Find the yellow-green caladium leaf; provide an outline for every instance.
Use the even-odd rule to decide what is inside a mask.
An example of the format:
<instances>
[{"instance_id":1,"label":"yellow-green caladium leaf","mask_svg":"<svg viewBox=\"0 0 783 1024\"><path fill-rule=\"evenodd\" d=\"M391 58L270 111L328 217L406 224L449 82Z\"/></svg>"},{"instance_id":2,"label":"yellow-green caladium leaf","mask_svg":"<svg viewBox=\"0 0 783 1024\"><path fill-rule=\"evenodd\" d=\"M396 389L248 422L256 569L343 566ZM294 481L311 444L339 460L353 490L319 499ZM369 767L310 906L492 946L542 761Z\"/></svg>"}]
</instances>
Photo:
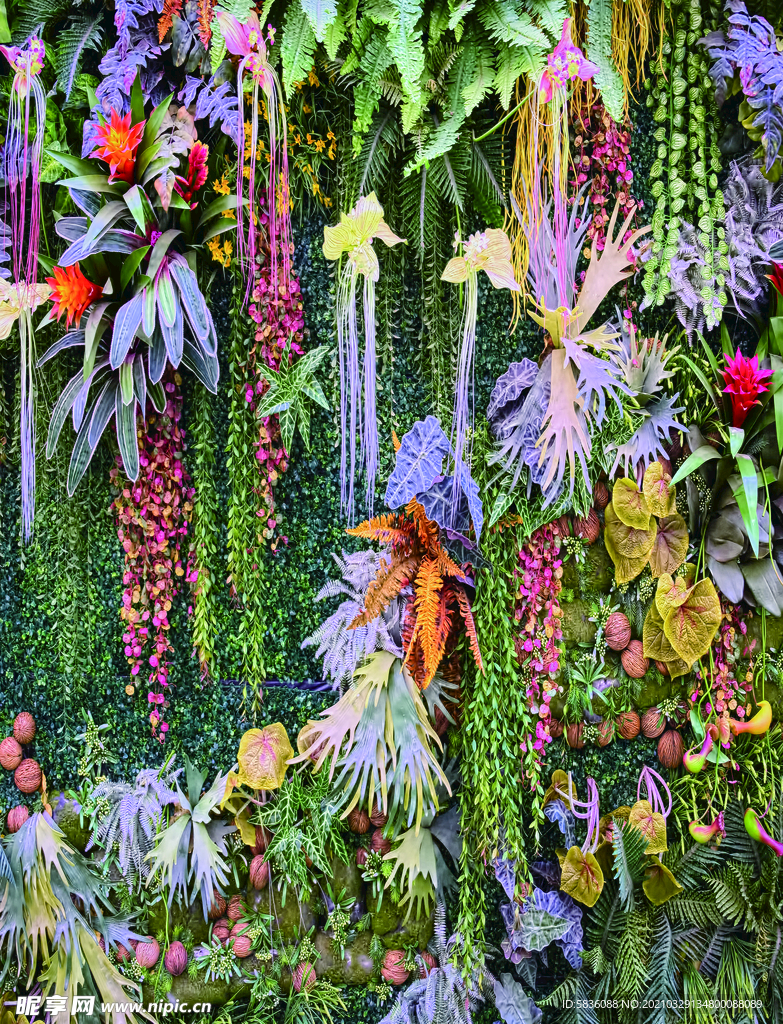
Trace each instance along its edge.
<instances>
[{"instance_id":1,"label":"yellow-green caladium leaf","mask_svg":"<svg viewBox=\"0 0 783 1024\"><path fill-rule=\"evenodd\" d=\"M708 651L722 619L722 614L719 599L713 583L708 579L701 579L689 592L686 601L677 607L671 609L664 619L664 632L680 658L691 666L699 658L704 656Z\"/></svg>"},{"instance_id":2,"label":"yellow-green caladium leaf","mask_svg":"<svg viewBox=\"0 0 783 1024\"><path fill-rule=\"evenodd\" d=\"M691 586L682 576L674 577L670 573L665 573L660 576L657 587L654 606L663 621L671 610L685 603L690 592Z\"/></svg>"},{"instance_id":3,"label":"yellow-green caladium leaf","mask_svg":"<svg viewBox=\"0 0 783 1024\"><path fill-rule=\"evenodd\" d=\"M668 849L666 831L666 821L662 814L653 811L651 805L648 800L640 800L633 805L629 817L629 825L640 830L647 840L646 854L656 854L664 852Z\"/></svg>"},{"instance_id":4,"label":"yellow-green caladium leaf","mask_svg":"<svg viewBox=\"0 0 783 1024\"><path fill-rule=\"evenodd\" d=\"M569 781L568 774L559 768L552 772L550 785L546 791L542 805L542 808L555 799L561 799L566 806L570 809L570 800L568 795L569 789ZM572 792L575 799L577 799L576 785L573 785Z\"/></svg>"},{"instance_id":5,"label":"yellow-green caladium leaf","mask_svg":"<svg viewBox=\"0 0 783 1024\"><path fill-rule=\"evenodd\" d=\"M652 514L660 518L670 516L675 510L676 491L671 482L671 478L665 473L662 464L656 461L650 464L645 473L642 488L648 506Z\"/></svg>"},{"instance_id":6,"label":"yellow-green caladium leaf","mask_svg":"<svg viewBox=\"0 0 783 1024\"><path fill-rule=\"evenodd\" d=\"M281 786L286 774L287 762L294 754L284 726L280 723L274 723L262 729L251 729L244 733L240 741L238 757L239 766L238 783L259 790L274 790Z\"/></svg>"},{"instance_id":7,"label":"yellow-green caladium leaf","mask_svg":"<svg viewBox=\"0 0 783 1024\"><path fill-rule=\"evenodd\" d=\"M593 906L600 896L604 883L604 876L601 867L593 854L584 852L577 846L573 846L569 850L561 865L561 890L579 902L589 907Z\"/></svg>"},{"instance_id":8,"label":"yellow-green caladium leaf","mask_svg":"<svg viewBox=\"0 0 783 1024\"><path fill-rule=\"evenodd\" d=\"M650 564L653 577L657 578L665 573L672 574L677 570L684 560L687 554L689 540L687 526L682 516L676 512L660 519L654 545L650 555Z\"/></svg>"},{"instance_id":9,"label":"yellow-green caladium leaf","mask_svg":"<svg viewBox=\"0 0 783 1024\"><path fill-rule=\"evenodd\" d=\"M677 881L670 870L662 863L658 857L653 857L645 872L645 879L643 883L643 890L650 901L654 906L660 906L673 896L682 891L682 887Z\"/></svg>"},{"instance_id":10,"label":"yellow-green caladium leaf","mask_svg":"<svg viewBox=\"0 0 783 1024\"><path fill-rule=\"evenodd\" d=\"M639 489L636 482L627 478L623 478L617 481L614 485L610 507L622 523L637 530L647 530L650 524L651 512L644 495Z\"/></svg>"},{"instance_id":11,"label":"yellow-green caladium leaf","mask_svg":"<svg viewBox=\"0 0 783 1024\"><path fill-rule=\"evenodd\" d=\"M664 621L653 601L648 611L643 628L643 649L644 657L667 663L678 658L677 654L665 634L664 629Z\"/></svg>"},{"instance_id":12,"label":"yellow-green caladium leaf","mask_svg":"<svg viewBox=\"0 0 783 1024\"><path fill-rule=\"evenodd\" d=\"M657 531L656 521L648 516L648 526L644 529L637 529L622 522L618 517L611 502L605 511L605 528L604 537L606 548L615 566L615 573L618 584L624 584L635 578L641 572L648 561L655 542Z\"/></svg>"}]
</instances>

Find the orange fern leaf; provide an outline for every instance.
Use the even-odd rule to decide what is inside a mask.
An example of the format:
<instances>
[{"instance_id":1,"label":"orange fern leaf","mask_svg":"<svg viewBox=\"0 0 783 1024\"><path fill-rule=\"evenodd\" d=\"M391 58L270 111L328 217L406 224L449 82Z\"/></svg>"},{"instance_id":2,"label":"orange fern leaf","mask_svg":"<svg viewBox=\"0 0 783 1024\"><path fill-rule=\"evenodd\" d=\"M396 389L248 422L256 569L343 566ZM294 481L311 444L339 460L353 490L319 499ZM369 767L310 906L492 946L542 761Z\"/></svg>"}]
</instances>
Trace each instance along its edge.
<instances>
[{"instance_id":1,"label":"orange fern leaf","mask_svg":"<svg viewBox=\"0 0 783 1024\"><path fill-rule=\"evenodd\" d=\"M436 548L438 543L439 529L437 524L429 519L420 503L414 498L406 505L406 512L414 521L420 542L427 551L432 551Z\"/></svg>"},{"instance_id":2,"label":"orange fern leaf","mask_svg":"<svg viewBox=\"0 0 783 1024\"><path fill-rule=\"evenodd\" d=\"M158 21L158 28L159 42L162 43L166 35L173 25L173 17L181 14L183 0L164 0L162 13Z\"/></svg>"},{"instance_id":3,"label":"orange fern leaf","mask_svg":"<svg viewBox=\"0 0 783 1024\"><path fill-rule=\"evenodd\" d=\"M401 443L396 433L396 431L392 430L392 439L395 453L398 452L401 446Z\"/></svg>"},{"instance_id":4,"label":"orange fern leaf","mask_svg":"<svg viewBox=\"0 0 783 1024\"><path fill-rule=\"evenodd\" d=\"M212 34L211 22L213 17L214 4L214 0L199 0L198 7L199 36L203 46L208 47Z\"/></svg>"},{"instance_id":5,"label":"orange fern leaf","mask_svg":"<svg viewBox=\"0 0 783 1024\"><path fill-rule=\"evenodd\" d=\"M461 586L456 585L455 590L461 614L464 621L470 648L477 666L482 673L484 672L483 661L476 631L475 623L469 601L467 595Z\"/></svg>"},{"instance_id":6,"label":"orange fern leaf","mask_svg":"<svg viewBox=\"0 0 783 1024\"><path fill-rule=\"evenodd\" d=\"M440 667L452 629L453 621L451 606L451 592L444 589L439 596L439 601L435 619L435 631L432 645L429 656L425 658L425 676L421 688L423 689L427 687Z\"/></svg>"},{"instance_id":7,"label":"orange fern leaf","mask_svg":"<svg viewBox=\"0 0 783 1024\"><path fill-rule=\"evenodd\" d=\"M411 523L406 521L404 517L393 513L389 513L375 517L345 531L350 535L372 540L385 544L397 545L410 540L411 536Z\"/></svg>"},{"instance_id":8,"label":"orange fern leaf","mask_svg":"<svg viewBox=\"0 0 783 1024\"><path fill-rule=\"evenodd\" d=\"M350 630L367 624L381 614L394 598L398 596L402 588L409 583L415 572L418 560L414 554L401 559L392 558L389 563L383 560L374 580L369 585L365 598L365 607L348 626Z\"/></svg>"},{"instance_id":9,"label":"orange fern leaf","mask_svg":"<svg viewBox=\"0 0 783 1024\"><path fill-rule=\"evenodd\" d=\"M420 565L415 582L415 609L417 613L415 630L412 639L412 644L419 642L424 656L425 676L427 683L433 677L446 643L439 644L439 609L441 604L440 595L443 588L443 580L438 570L437 560L425 558Z\"/></svg>"},{"instance_id":10,"label":"orange fern leaf","mask_svg":"<svg viewBox=\"0 0 783 1024\"><path fill-rule=\"evenodd\" d=\"M439 546L437 555L438 566L442 576L460 577L464 577L465 573L459 565L455 563L448 553L443 547Z\"/></svg>"}]
</instances>

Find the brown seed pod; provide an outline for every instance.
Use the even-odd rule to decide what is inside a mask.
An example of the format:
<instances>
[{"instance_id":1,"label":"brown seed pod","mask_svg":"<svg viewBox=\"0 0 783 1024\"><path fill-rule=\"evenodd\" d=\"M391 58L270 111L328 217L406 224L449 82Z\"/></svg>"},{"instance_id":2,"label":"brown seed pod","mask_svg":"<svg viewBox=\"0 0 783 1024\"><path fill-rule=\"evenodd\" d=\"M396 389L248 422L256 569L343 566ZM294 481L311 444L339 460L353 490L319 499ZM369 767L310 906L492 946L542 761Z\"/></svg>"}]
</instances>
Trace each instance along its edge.
<instances>
[{"instance_id":1,"label":"brown seed pod","mask_svg":"<svg viewBox=\"0 0 783 1024\"><path fill-rule=\"evenodd\" d=\"M252 942L250 937L245 935L239 935L233 939L233 951L237 958L244 959L250 955Z\"/></svg>"},{"instance_id":2,"label":"brown seed pod","mask_svg":"<svg viewBox=\"0 0 783 1024\"><path fill-rule=\"evenodd\" d=\"M269 879L269 866L262 855L258 854L251 861L249 869L249 876L250 882L254 889L261 890L267 886Z\"/></svg>"},{"instance_id":3,"label":"brown seed pod","mask_svg":"<svg viewBox=\"0 0 783 1024\"><path fill-rule=\"evenodd\" d=\"M575 749L579 749L583 748L585 743L584 738L584 729L582 723L571 723L566 728L566 740L569 746Z\"/></svg>"},{"instance_id":4,"label":"brown seed pod","mask_svg":"<svg viewBox=\"0 0 783 1024\"><path fill-rule=\"evenodd\" d=\"M13 737L6 737L0 744L0 764L5 769L11 771L15 770L19 765L23 758L22 748L18 741Z\"/></svg>"},{"instance_id":5,"label":"brown seed pod","mask_svg":"<svg viewBox=\"0 0 783 1024\"><path fill-rule=\"evenodd\" d=\"M627 674L632 678L640 679L645 675L649 667L649 659L645 658L643 652L643 645L641 641L637 640L631 640L627 647L621 654L621 662Z\"/></svg>"},{"instance_id":6,"label":"brown seed pod","mask_svg":"<svg viewBox=\"0 0 783 1024\"><path fill-rule=\"evenodd\" d=\"M351 831L357 834L364 834L370 829L370 817L364 809L357 807L352 810L348 816L347 821L348 826Z\"/></svg>"},{"instance_id":7,"label":"brown seed pod","mask_svg":"<svg viewBox=\"0 0 783 1024\"><path fill-rule=\"evenodd\" d=\"M669 729L663 732L658 741L657 750L657 756L662 766L669 769L676 769L681 765L684 751L684 744L680 733L675 730Z\"/></svg>"},{"instance_id":8,"label":"brown seed pod","mask_svg":"<svg viewBox=\"0 0 783 1024\"><path fill-rule=\"evenodd\" d=\"M614 739L614 723L609 719L605 719L599 724L597 743L598 747L605 747Z\"/></svg>"},{"instance_id":9,"label":"brown seed pod","mask_svg":"<svg viewBox=\"0 0 783 1024\"><path fill-rule=\"evenodd\" d=\"M239 921L234 924L230 930L230 937L233 938L244 935L249 932L250 924L246 921Z\"/></svg>"},{"instance_id":10,"label":"brown seed pod","mask_svg":"<svg viewBox=\"0 0 783 1024\"><path fill-rule=\"evenodd\" d=\"M663 733L666 726L666 721L665 717L657 707L653 707L644 712L641 719L641 731L644 736L651 739L658 738Z\"/></svg>"},{"instance_id":11,"label":"brown seed pod","mask_svg":"<svg viewBox=\"0 0 783 1024\"><path fill-rule=\"evenodd\" d=\"M29 818L29 809L24 805L17 805L9 810L6 822L6 829L9 834L16 833Z\"/></svg>"},{"instance_id":12,"label":"brown seed pod","mask_svg":"<svg viewBox=\"0 0 783 1024\"><path fill-rule=\"evenodd\" d=\"M637 737L640 730L640 716L633 710L620 713L616 719L616 724L619 732L622 737L627 740L631 740Z\"/></svg>"},{"instance_id":13,"label":"brown seed pod","mask_svg":"<svg viewBox=\"0 0 783 1024\"><path fill-rule=\"evenodd\" d=\"M655 663L656 667L661 674L665 677L669 677L669 672L668 665L664 662L656 660Z\"/></svg>"},{"instance_id":14,"label":"brown seed pod","mask_svg":"<svg viewBox=\"0 0 783 1024\"><path fill-rule=\"evenodd\" d=\"M305 991L310 991L316 983L316 977L315 970L312 964L308 962L304 962L297 965L292 974L292 983L296 992L300 992L304 986Z\"/></svg>"},{"instance_id":15,"label":"brown seed pod","mask_svg":"<svg viewBox=\"0 0 783 1024\"><path fill-rule=\"evenodd\" d=\"M228 927L217 922L213 927L212 932L212 939L218 941L223 945L225 945L230 935L230 931Z\"/></svg>"},{"instance_id":16,"label":"brown seed pod","mask_svg":"<svg viewBox=\"0 0 783 1024\"><path fill-rule=\"evenodd\" d=\"M376 829L372 834L370 846L371 851L384 855L390 852L391 848L391 844L389 840L384 837L381 829Z\"/></svg>"},{"instance_id":17,"label":"brown seed pod","mask_svg":"<svg viewBox=\"0 0 783 1024\"><path fill-rule=\"evenodd\" d=\"M154 967L157 963L160 956L160 948L157 940L150 935L146 940L137 942L135 950L136 959L140 966L148 969Z\"/></svg>"},{"instance_id":18,"label":"brown seed pod","mask_svg":"<svg viewBox=\"0 0 783 1024\"><path fill-rule=\"evenodd\" d=\"M14 780L17 787L23 793L30 794L37 791L40 787L42 779L42 772L39 764L34 759L28 758L21 761L14 774Z\"/></svg>"},{"instance_id":19,"label":"brown seed pod","mask_svg":"<svg viewBox=\"0 0 783 1024\"><path fill-rule=\"evenodd\" d=\"M32 743L36 733L36 724L32 715L28 712L22 712L16 716L13 726L13 735L19 743L24 745Z\"/></svg>"},{"instance_id":20,"label":"brown seed pod","mask_svg":"<svg viewBox=\"0 0 783 1024\"><path fill-rule=\"evenodd\" d=\"M228 918L233 921L239 920L243 915L245 910L243 897L238 894L231 897L228 904L227 913Z\"/></svg>"},{"instance_id":21,"label":"brown seed pod","mask_svg":"<svg viewBox=\"0 0 783 1024\"><path fill-rule=\"evenodd\" d=\"M187 969L188 956L187 951L181 941L175 940L169 947L164 957L164 965L167 972L175 977L181 975Z\"/></svg>"},{"instance_id":22,"label":"brown seed pod","mask_svg":"<svg viewBox=\"0 0 783 1024\"><path fill-rule=\"evenodd\" d=\"M599 480L594 484L593 491L593 503L596 509L600 511L604 510L608 504L609 500L609 491L605 481Z\"/></svg>"},{"instance_id":23,"label":"brown seed pod","mask_svg":"<svg viewBox=\"0 0 783 1024\"><path fill-rule=\"evenodd\" d=\"M370 817L370 823L376 828L382 828L388 823L388 814L382 810L378 803L377 798L376 797L373 801Z\"/></svg>"},{"instance_id":24,"label":"brown seed pod","mask_svg":"<svg viewBox=\"0 0 783 1024\"><path fill-rule=\"evenodd\" d=\"M405 953L400 950L388 950L385 955L381 970L381 974L386 981L393 985L401 985L405 983L409 976L409 972L404 966Z\"/></svg>"},{"instance_id":25,"label":"brown seed pod","mask_svg":"<svg viewBox=\"0 0 783 1024\"><path fill-rule=\"evenodd\" d=\"M121 943L117 943L116 955L119 962L125 962L130 960L133 955L132 951L126 947Z\"/></svg>"},{"instance_id":26,"label":"brown seed pod","mask_svg":"<svg viewBox=\"0 0 783 1024\"><path fill-rule=\"evenodd\" d=\"M551 525L554 532L560 537L564 539L572 535L571 522L570 517L564 515L554 521Z\"/></svg>"},{"instance_id":27,"label":"brown seed pod","mask_svg":"<svg viewBox=\"0 0 783 1024\"><path fill-rule=\"evenodd\" d=\"M272 838L272 834L264 827L260 826L256 826L255 832L256 840L253 850L254 854L260 854L265 853Z\"/></svg>"},{"instance_id":28,"label":"brown seed pod","mask_svg":"<svg viewBox=\"0 0 783 1024\"><path fill-rule=\"evenodd\" d=\"M368 853L367 849L363 847L359 847L356 852L356 863L358 867L362 868L366 865L368 857Z\"/></svg>"},{"instance_id":29,"label":"brown seed pod","mask_svg":"<svg viewBox=\"0 0 783 1024\"><path fill-rule=\"evenodd\" d=\"M213 892L213 901L208 913L209 920L216 920L220 918L225 914L227 904L225 898L215 889Z\"/></svg>"},{"instance_id":30,"label":"brown seed pod","mask_svg":"<svg viewBox=\"0 0 783 1024\"><path fill-rule=\"evenodd\" d=\"M627 647L631 640L631 628L630 623L626 615L622 612L612 612L608 618L604 630L604 635L608 646L613 650L618 652L622 651Z\"/></svg>"},{"instance_id":31,"label":"brown seed pod","mask_svg":"<svg viewBox=\"0 0 783 1024\"><path fill-rule=\"evenodd\" d=\"M422 950L419 955L426 965L419 968L419 976L423 978L427 977L428 972L435 968L437 965L436 961L433 955L426 950Z\"/></svg>"},{"instance_id":32,"label":"brown seed pod","mask_svg":"<svg viewBox=\"0 0 783 1024\"><path fill-rule=\"evenodd\" d=\"M600 522L596 510L591 507L586 518L575 518L573 524L573 530L574 536L583 539L589 546L597 541L600 534Z\"/></svg>"},{"instance_id":33,"label":"brown seed pod","mask_svg":"<svg viewBox=\"0 0 783 1024\"><path fill-rule=\"evenodd\" d=\"M555 739L562 737L564 730L563 721L553 718L551 718L549 724L550 735Z\"/></svg>"}]
</instances>

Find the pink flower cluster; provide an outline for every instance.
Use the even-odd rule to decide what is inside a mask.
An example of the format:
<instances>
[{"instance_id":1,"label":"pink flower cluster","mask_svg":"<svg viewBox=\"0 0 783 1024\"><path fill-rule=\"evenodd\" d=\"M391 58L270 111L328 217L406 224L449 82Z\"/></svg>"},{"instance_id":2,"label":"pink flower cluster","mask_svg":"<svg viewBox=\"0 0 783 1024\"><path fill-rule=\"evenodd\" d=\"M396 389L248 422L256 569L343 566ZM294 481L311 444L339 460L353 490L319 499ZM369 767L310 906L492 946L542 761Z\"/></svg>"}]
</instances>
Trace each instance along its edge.
<instances>
[{"instance_id":1,"label":"pink flower cluster","mask_svg":"<svg viewBox=\"0 0 783 1024\"><path fill-rule=\"evenodd\" d=\"M527 694L532 712L539 716L535 736L529 736L526 741L535 751L542 751L552 738L548 727L551 717L550 702L559 689L555 679L560 667L560 651L559 644L562 639L561 621L562 611L559 601L562 573L562 561L560 557L560 539L552 524L539 528L529 539L519 554L519 567L515 573L520 582L515 617L522 629L515 641L518 661L528 677Z\"/></svg>"},{"instance_id":2,"label":"pink flower cluster","mask_svg":"<svg viewBox=\"0 0 783 1024\"><path fill-rule=\"evenodd\" d=\"M162 742L169 727L161 715L168 702L166 697L170 664L167 655L173 650L168 635L170 626L169 613L178 590L178 580L184 576L187 583L196 582L196 572L183 562L181 551L193 506L194 491L182 461L185 445L184 432L180 425L182 398L177 383L166 382L167 404L163 414L149 416L146 422L139 422L139 450L140 472L137 482L125 481L120 458L110 474L117 494L112 505L120 541L125 553L124 589L121 618L125 625L123 640L132 677L140 676L145 658L149 668L148 693L152 731Z\"/></svg>"},{"instance_id":3,"label":"pink flower cluster","mask_svg":"<svg viewBox=\"0 0 783 1024\"><path fill-rule=\"evenodd\" d=\"M268 214L265 200L260 206L263 243L257 261L256 276L248 312L256 324L255 341L247 364L249 380L245 387L245 398L252 406L269 386L264 374L264 367L279 368L284 348L288 346L289 362L303 354L304 316L299 281L292 272L286 292L282 267L278 262L278 282L276 290L272 274L272 262L269 256L267 238ZM273 488L282 473L287 470L289 454L281 444L278 417L274 415L270 417L259 417L259 436L256 453L261 479L256 492L259 499L258 517L266 521L262 532L274 553L279 541L272 540L276 524ZM281 537L282 543L287 544L287 537Z\"/></svg>"},{"instance_id":4,"label":"pink flower cluster","mask_svg":"<svg viewBox=\"0 0 783 1024\"><path fill-rule=\"evenodd\" d=\"M714 711L718 716L726 718L734 716L740 719L745 718L748 696L753 688L752 662L746 671L742 672L742 661L752 657L755 640L746 643L747 625L736 606L724 605L725 617L713 642L712 659L714 670L706 680L700 668L695 671L696 688L691 694L691 701L697 704L706 692L708 698L704 706L704 715L709 715Z\"/></svg>"},{"instance_id":5,"label":"pink flower cluster","mask_svg":"<svg viewBox=\"0 0 783 1024\"><path fill-rule=\"evenodd\" d=\"M635 202L629 191L633 180L630 149L631 129L616 125L600 101L593 105L591 111L584 109L577 115L574 126L576 137L574 141L576 178L572 182L572 202L585 183L590 181L588 200L592 208L592 219L587 232L588 239L596 238L596 250L602 251L605 244L606 227L610 218L614 199L618 201L618 224L622 223ZM630 237L635 227L631 224L624 240Z\"/></svg>"}]
</instances>

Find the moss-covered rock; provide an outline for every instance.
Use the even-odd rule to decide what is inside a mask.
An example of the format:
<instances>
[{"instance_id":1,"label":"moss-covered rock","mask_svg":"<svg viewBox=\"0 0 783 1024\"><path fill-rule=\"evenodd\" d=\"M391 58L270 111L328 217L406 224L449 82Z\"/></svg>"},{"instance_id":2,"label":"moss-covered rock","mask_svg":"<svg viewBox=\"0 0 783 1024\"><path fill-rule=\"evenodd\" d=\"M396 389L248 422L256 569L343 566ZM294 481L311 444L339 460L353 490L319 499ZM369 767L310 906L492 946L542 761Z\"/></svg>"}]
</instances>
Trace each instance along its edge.
<instances>
[{"instance_id":1,"label":"moss-covered rock","mask_svg":"<svg viewBox=\"0 0 783 1024\"><path fill-rule=\"evenodd\" d=\"M406 922L404 914L396 927L380 936L382 942L387 949L402 949L406 946L413 944L420 948L425 948L432 937L434 930L434 920L432 915L424 917L416 917L412 914Z\"/></svg>"},{"instance_id":2,"label":"moss-covered rock","mask_svg":"<svg viewBox=\"0 0 783 1024\"><path fill-rule=\"evenodd\" d=\"M591 606L589 601L577 598L572 601L564 603L562 607L562 617L561 622L564 641L569 649L579 644L593 644L597 631L596 623L590 621L591 611Z\"/></svg>"},{"instance_id":3,"label":"moss-covered rock","mask_svg":"<svg viewBox=\"0 0 783 1024\"><path fill-rule=\"evenodd\" d=\"M320 931L315 934L314 943L320 955L315 964L316 973L319 978L323 978L334 984L365 985L372 977L374 966L370 955L371 933L361 932L351 943L346 946L342 958L330 934Z\"/></svg>"},{"instance_id":4,"label":"moss-covered rock","mask_svg":"<svg viewBox=\"0 0 783 1024\"><path fill-rule=\"evenodd\" d=\"M286 891L284 903L282 891L270 885L259 891L249 886L246 899L249 908L256 912L271 914L274 919L274 929L280 932L283 939L289 942L307 933L317 922L317 918L308 902L298 900L294 891L290 888Z\"/></svg>"},{"instance_id":5,"label":"moss-covered rock","mask_svg":"<svg viewBox=\"0 0 783 1024\"><path fill-rule=\"evenodd\" d=\"M397 906L392 901L388 891L385 889L379 909L372 913L371 922L372 931L376 935L381 936L398 928L401 918L401 914Z\"/></svg>"},{"instance_id":6,"label":"moss-covered rock","mask_svg":"<svg viewBox=\"0 0 783 1024\"><path fill-rule=\"evenodd\" d=\"M82 824L80 820L80 814L81 806L77 800L67 797L64 793L55 791L51 793L50 798L53 819L64 834L70 845L84 854L90 837L90 831L87 820Z\"/></svg>"},{"instance_id":7,"label":"moss-covered rock","mask_svg":"<svg viewBox=\"0 0 783 1024\"><path fill-rule=\"evenodd\" d=\"M161 901L152 906L149 913L149 926L148 930L150 934L165 933L168 927L168 935L172 936L175 929L179 928L181 932L190 932L196 944L208 941L209 923L204 918L200 899L188 908L183 907L174 902L168 909L167 915L165 903Z\"/></svg>"}]
</instances>

